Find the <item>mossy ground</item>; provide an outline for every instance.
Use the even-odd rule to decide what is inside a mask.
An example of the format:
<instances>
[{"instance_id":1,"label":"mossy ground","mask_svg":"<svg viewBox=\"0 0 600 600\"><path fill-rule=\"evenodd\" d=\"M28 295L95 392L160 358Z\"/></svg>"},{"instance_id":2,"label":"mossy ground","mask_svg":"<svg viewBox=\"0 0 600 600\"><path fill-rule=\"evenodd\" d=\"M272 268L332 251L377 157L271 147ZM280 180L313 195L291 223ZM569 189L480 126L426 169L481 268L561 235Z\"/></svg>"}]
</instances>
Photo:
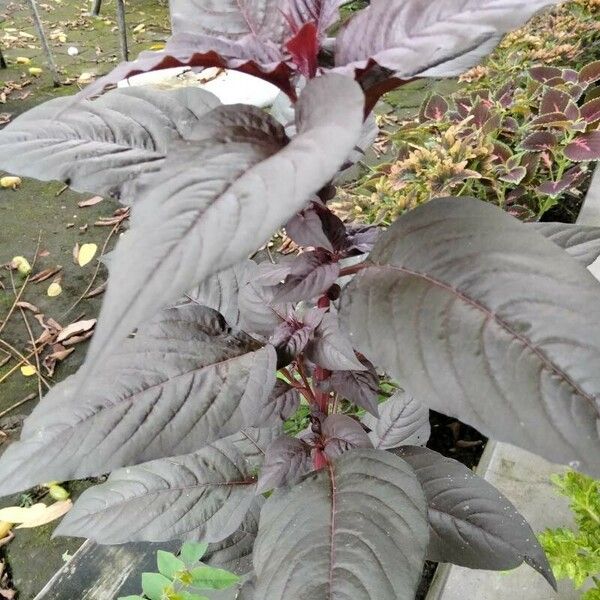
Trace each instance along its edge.
<instances>
[{"instance_id":1,"label":"mossy ground","mask_svg":"<svg viewBox=\"0 0 600 600\"><path fill-rule=\"evenodd\" d=\"M0 105L0 113L8 113L12 119L22 112L53 97L75 94L79 88L76 80L83 73L102 74L109 71L120 59L114 0L104 0L100 19L86 15L92 3L80 0L38 0L39 10L58 65L61 81L70 83L55 88L34 27L26 0L19 0L0 5L0 46L9 68L0 72L0 93L4 88L6 97ZM50 298L46 292L51 280L26 286L22 299L37 306L43 314L54 319L64 326L78 318L92 318L97 316L103 296L82 301L68 315L64 314L86 289L96 266L96 260L82 268L74 263L72 253L75 244L95 243L101 248L111 229L92 225L101 217L109 217L117 207L116 203L106 199L93 207L79 208L76 203L91 196L78 194L68 190L59 193L63 186L56 182L46 183L24 178L21 187L16 190L0 189L0 265L7 263L16 255L23 255L31 261L39 241L42 256L37 259L36 271L61 264L63 292L58 297ZM15 538L1 550L8 563L19 600L31 600L62 565L64 552L73 553L82 540L63 538L51 539L53 523L39 528L17 530ZM131 56L164 40L168 32L167 4L158 0L131 0L126 4ZM38 389L36 377L24 377L18 369L0 383L0 413ZM15 311L2 332L0 338L22 352L28 351L29 339L20 311ZM76 370L84 358L86 343L77 345L75 352L57 367L55 375L49 380L52 386ZM14 300L9 272L0 267L0 281L5 289L0 288L0 322L5 318ZM0 426L29 413L36 404L34 399L0 419ZM90 484L84 481L65 484L74 498ZM16 496L0 499L0 507L18 504L23 498ZM38 323L28 311L27 316L36 337L43 332ZM16 365L12 360L0 368L0 380ZM39 67L43 71L39 77L31 77L29 67ZM71 45L80 51L76 57L69 56L67 50ZM18 437L18 429L8 428L9 440ZM12 87L12 82L24 86L20 90L5 92ZM103 282L107 274L102 268L96 284ZM17 57L29 58L29 64L17 64ZM145 24L143 31L133 34L133 28ZM19 287L24 281L16 275L15 284ZM66 41L60 42L58 31L66 35ZM0 351L0 362L5 355ZM80 231L87 224L87 231Z\"/></svg>"}]
</instances>

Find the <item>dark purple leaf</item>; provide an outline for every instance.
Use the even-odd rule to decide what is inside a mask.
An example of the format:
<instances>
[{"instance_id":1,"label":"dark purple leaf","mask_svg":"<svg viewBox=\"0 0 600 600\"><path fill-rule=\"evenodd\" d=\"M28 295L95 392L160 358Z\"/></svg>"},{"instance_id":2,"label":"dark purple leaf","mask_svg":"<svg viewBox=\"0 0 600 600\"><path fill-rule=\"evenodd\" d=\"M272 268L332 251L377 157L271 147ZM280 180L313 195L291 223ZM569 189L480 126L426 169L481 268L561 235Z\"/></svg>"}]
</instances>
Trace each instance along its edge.
<instances>
[{"instance_id":1,"label":"dark purple leaf","mask_svg":"<svg viewBox=\"0 0 600 600\"><path fill-rule=\"evenodd\" d=\"M501 127L504 131L513 132L518 131L519 127L518 123L514 117L505 117L501 123Z\"/></svg>"},{"instance_id":2,"label":"dark purple leaf","mask_svg":"<svg viewBox=\"0 0 600 600\"><path fill-rule=\"evenodd\" d=\"M324 451L329 460L332 460L344 453L355 448L372 448L373 445L361 423L354 419L346 415L338 414L334 414L327 417L322 424L322 437L324 441Z\"/></svg>"},{"instance_id":3,"label":"dark purple leaf","mask_svg":"<svg viewBox=\"0 0 600 600\"><path fill-rule=\"evenodd\" d=\"M333 371L329 378L324 381L320 384L321 389L329 392L333 391L338 393L344 398L363 408L375 416L378 416L378 405L377 401L379 390L379 378L374 367L368 360L361 358L360 361L366 370L358 371Z\"/></svg>"},{"instance_id":4,"label":"dark purple leaf","mask_svg":"<svg viewBox=\"0 0 600 600\"><path fill-rule=\"evenodd\" d=\"M596 82L596 81L600 81L600 59L587 65L580 70L579 77L579 82L583 84L589 85Z\"/></svg>"},{"instance_id":5,"label":"dark purple leaf","mask_svg":"<svg viewBox=\"0 0 600 600\"><path fill-rule=\"evenodd\" d=\"M413 445L418 446L426 444L431 434L428 409L403 390L397 390L389 399L379 405L379 419L367 413L360 420L371 430L369 437L375 448L386 449L394 448L403 445Z\"/></svg>"},{"instance_id":6,"label":"dark purple leaf","mask_svg":"<svg viewBox=\"0 0 600 600\"><path fill-rule=\"evenodd\" d=\"M564 149L564 154L566 158L575 162L600 160L600 130L577 135Z\"/></svg>"},{"instance_id":7,"label":"dark purple leaf","mask_svg":"<svg viewBox=\"0 0 600 600\"><path fill-rule=\"evenodd\" d=\"M316 201L308 208L299 213L288 222L285 227L287 235L300 246L305 247L320 247L330 251L334 250L332 242L326 230L322 215L329 213L331 221L335 221L338 225L339 233L336 238L343 239L345 236L345 227L342 222L325 207L320 206Z\"/></svg>"},{"instance_id":8,"label":"dark purple leaf","mask_svg":"<svg viewBox=\"0 0 600 600\"><path fill-rule=\"evenodd\" d=\"M106 482L86 490L56 530L56 534L90 538L103 544L118 544L130 541L168 541L176 538L219 542L235 532L243 521L254 500L256 479L251 466L236 442L237 436L231 436L214 442L194 453L151 461L143 464L114 471Z\"/></svg>"},{"instance_id":9,"label":"dark purple leaf","mask_svg":"<svg viewBox=\"0 0 600 600\"><path fill-rule=\"evenodd\" d=\"M428 517L430 528L430 539L427 554L427 559L438 562L448 562L476 569L511 570L525 562L538 571L556 590L556 582L547 559L531 528L512 503L493 486L459 462L441 455L427 448L409 446L393 451L412 466L424 490L428 505Z\"/></svg>"},{"instance_id":10,"label":"dark purple leaf","mask_svg":"<svg viewBox=\"0 0 600 600\"><path fill-rule=\"evenodd\" d=\"M131 190L126 190L140 175L158 171L164 164L168 145L178 140L189 140L194 127L207 113L219 105L218 98L203 90L189 88L167 91L160 91L145 87L113 90L95 101L85 100L77 102L72 98L58 98L42 104L18 117L0 132L1 155L0 168L9 172L45 180L67 181L74 190L118 197L129 194Z\"/></svg>"},{"instance_id":11,"label":"dark purple leaf","mask_svg":"<svg viewBox=\"0 0 600 600\"><path fill-rule=\"evenodd\" d=\"M423 493L411 467L397 456L385 451L370 449L358 449L340 456L325 468L307 475L291 489L278 489L264 504L254 551L254 562L257 578L256 598L262 600L414 600L419 581L428 540L427 509Z\"/></svg>"},{"instance_id":12,"label":"dark purple leaf","mask_svg":"<svg viewBox=\"0 0 600 600\"><path fill-rule=\"evenodd\" d=\"M532 179L535 175L539 166L541 159L539 153L526 152L521 159L521 164L527 169L527 174L524 181L528 181Z\"/></svg>"},{"instance_id":13,"label":"dark purple leaf","mask_svg":"<svg viewBox=\"0 0 600 600\"><path fill-rule=\"evenodd\" d=\"M359 253L361 254L370 252L370 251L376 242L382 230L378 227L374 226L359 226L357 227L349 227L347 237L345 249L346 253Z\"/></svg>"},{"instance_id":14,"label":"dark purple leaf","mask_svg":"<svg viewBox=\"0 0 600 600\"><path fill-rule=\"evenodd\" d=\"M359 12L343 27L338 36L336 47L336 65L346 72L368 68L370 63L391 71L399 78L419 76L432 77L444 77L457 75L480 63L481 59L493 49L504 33L520 26L541 8L554 3L553 0L534 0L524 4L515 0L469 0L458 2L451 0L424 3L420 0L372 0L367 8Z\"/></svg>"},{"instance_id":15,"label":"dark purple leaf","mask_svg":"<svg viewBox=\"0 0 600 600\"><path fill-rule=\"evenodd\" d=\"M531 120L529 124L529 128L547 128L564 127L568 125L570 121L568 117L562 112L549 112L541 115Z\"/></svg>"},{"instance_id":16,"label":"dark purple leaf","mask_svg":"<svg viewBox=\"0 0 600 600\"><path fill-rule=\"evenodd\" d=\"M552 132L535 132L526 137L521 144L521 148L528 150L539 152L552 149L557 145L558 141L556 137Z\"/></svg>"},{"instance_id":17,"label":"dark purple leaf","mask_svg":"<svg viewBox=\"0 0 600 600\"><path fill-rule=\"evenodd\" d=\"M477 128L482 128L487 122L490 119L491 115L490 103L484 100L479 100L474 106L471 111L469 115L473 117L473 122Z\"/></svg>"},{"instance_id":18,"label":"dark purple leaf","mask_svg":"<svg viewBox=\"0 0 600 600\"><path fill-rule=\"evenodd\" d=\"M600 97L588 101L580 107L580 111L581 117L585 120L588 125L600 121Z\"/></svg>"},{"instance_id":19,"label":"dark purple leaf","mask_svg":"<svg viewBox=\"0 0 600 600\"><path fill-rule=\"evenodd\" d=\"M257 423L265 423L272 422L277 419L285 420L291 417L297 410L300 404L300 397L297 389L281 379L277 378L273 389L267 401L263 407L260 415L257 419Z\"/></svg>"},{"instance_id":20,"label":"dark purple leaf","mask_svg":"<svg viewBox=\"0 0 600 600\"><path fill-rule=\"evenodd\" d=\"M563 69L562 72L561 76L564 81L571 83L575 83L578 81L578 77L579 75L577 71L573 69L567 68L568 69Z\"/></svg>"},{"instance_id":21,"label":"dark purple leaf","mask_svg":"<svg viewBox=\"0 0 600 600\"><path fill-rule=\"evenodd\" d=\"M473 106L473 99L469 96L462 97L455 97L454 100L456 108L462 119L466 119L468 117Z\"/></svg>"},{"instance_id":22,"label":"dark purple leaf","mask_svg":"<svg viewBox=\"0 0 600 600\"><path fill-rule=\"evenodd\" d=\"M330 74L311 80L304 89L296 109L298 134L282 148L279 139L265 133L277 123L267 114L258 115L240 131L241 142L234 138L227 141L201 140L173 148L158 180L136 203L132 212L133 226L119 241L111 267L111 276L98 325L88 353L90 365L99 363L138 325L162 307L176 301L192 286L242 260L264 243L308 201L337 171L360 135L364 106L364 96L356 83L346 77ZM238 107L230 106L232 123L237 123ZM257 141L262 132L262 141L248 142L249 136ZM254 129L253 136L248 135L248 128Z\"/></svg>"},{"instance_id":23,"label":"dark purple leaf","mask_svg":"<svg viewBox=\"0 0 600 600\"><path fill-rule=\"evenodd\" d=\"M567 252L586 267L592 264L600 255L600 229L599 227L560 223L556 222L539 222L528 225L533 228L559 246Z\"/></svg>"},{"instance_id":24,"label":"dark purple leaf","mask_svg":"<svg viewBox=\"0 0 600 600\"><path fill-rule=\"evenodd\" d=\"M571 97L566 93L555 88L548 88L542 96L539 112L540 115L552 113L565 113L565 115L570 102L572 102Z\"/></svg>"},{"instance_id":25,"label":"dark purple leaf","mask_svg":"<svg viewBox=\"0 0 600 600\"><path fill-rule=\"evenodd\" d=\"M275 380L276 354L271 346L262 346L243 333L231 334L223 318L212 309L191 304L163 310L153 319L140 326L134 338L123 340L82 385L82 371L53 388L25 421L20 442L10 445L0 460L3 491L10 493L50 479L65 480L101 474L116 468L170 455L192 452L207 443L246 427L265 423L256 419L265 411L269 415L270 396ZM272 424L281 423L278 415L272 415Z\"/></svg>"},{"instance_id":26,"label":"dark purple leaf","mask_svg":"<svg viewBox=\"0 0 600 600\"><path fill-rule=\"evenodd\" d=\"M527 174L526 168L522 166L518 166L513 168L499 176L499 179L502 181L515 184L519 184L523 180Z\"/></svg>"},{"instance_id":27,"label":"dark purple leaf","mask_svg":"<svg viewBox=\"0 0 600 600\"><path fill-rule=\"evenodd\" d=\"M559 67L545 66L538 66L529 69L529 76L536 81L543 83L551 79L562 76L562 71Z\"/></svg>"},{"instance_id":28,"label":"dark purple leaf","mask_svg":"<svg viewBox=\"0 0 600 600\"><path fill-rule=\"evenodd\" d=\"M571 463L597 477L600 472L599 406L600 372L595 366L600 359L600 286L587 269L555 244L489 203L463 197L435 199L406 213L387 230L372 252L363 270L356 274L341 298L340 318L351 334L353 345L374 361L409 392L435 410L452 414L486 435L521 446L556 462Z\"/></svg>"},{"instance_id":29,"label":"dark purple leaf","mask_svg":"<svg viewBox=\"0 0 600 600\"><path fill-rule=\"evenodd\" d=\"M449 109L449 104L440 94L435 94L426 100L422 112L422 114L425 120L440 121L444 119L446 114Z\"/></svg>"},{"instance_id":30,"label":"dark purple leaf","mask_svg":"<svg viewBox=\"0 0 600 600\"><path fill-rule=\"evenodd\" d=\"M493 143L493 155L501 159L504 163L508 161L513 154L511 148L506 144L496 139Z\"/></svg>"},{"instance_id":31,"label":"dark purple leaf","mask_svg":"<svg viewBox=\"0 0 600 600\"><path fill-rule=\"evenodd\" d=\"M306 356L314 363L319 366L333 371L350 370L363 370L364 368L356 357L350 341L347 336L340 330L338 318L334 313L330 312L324 315L323 319L317 328L313 337L306 349Z\"/></svg>"},{"instance_id":32,"label":"dark purple leaf","mask_svg":"<svg viewBox=\"0 0 600 600\"><path fill-rule=\"evenodd\" d=\"M312 470L312 464L310 446L300 439L283 436L274 441L267 450L255 493L260 494L279 487L293 485L304 475Z\"/></svg>"},{"instance_id":33,"label":"dark purple leaf","mask_svg":"<svg viewBox=\"0 0 600 600\"><path fill-rule=\"evenodd\" d=\"M270 339L270 343L275 347L277 354L277 369L287 366L305 349L313 334L324 315L324 309L313 308L308 310L302 318L295 316L278 325Z\"/></svg>"},{"instance_id":34,"label":"dark purple leaf","mask_svg":"<svg viewBox=\"0 0 600 600\"><path fill-rule=\"evenodd\" d=\"M338 277L340 268L338 262L331 253L323 249L317 249L300 254L292 265L292 270L278 289L274 299L275 302L297 302L303 300L309 300L325 293Z\"/></svg>"}]
</instances>

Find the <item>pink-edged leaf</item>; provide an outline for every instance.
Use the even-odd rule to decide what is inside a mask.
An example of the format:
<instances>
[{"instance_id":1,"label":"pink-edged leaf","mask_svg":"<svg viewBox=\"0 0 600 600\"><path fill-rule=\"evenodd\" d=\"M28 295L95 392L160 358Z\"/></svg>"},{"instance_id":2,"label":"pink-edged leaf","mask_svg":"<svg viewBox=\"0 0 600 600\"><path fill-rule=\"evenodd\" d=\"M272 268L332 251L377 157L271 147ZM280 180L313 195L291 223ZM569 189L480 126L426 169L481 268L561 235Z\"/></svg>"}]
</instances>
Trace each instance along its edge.
<instances>
[{"instance_id":1,"label":"pink-edged leaf","mask_svg":"<svg viewBox=\"0 0 600 600\"><path fill-rule=\"evenodd\" d=\"M589 85L598 81L600 81L600 59L587 65L580 70L579 75L579 82L586 85Z\"/></svg>"},{"instance_id":2,"label":"pink-edged leaf","mask_svg":"<svg viewBox=\"0 0 600 600\"><path fill-rule=\"evenodd\" d=\"M334 371L329 378L322 382L319 387L324 391L333 391L338 393L344 398L363 408L375 416L379 415L377 399L379 391L379 377L372 363L364 358L360 358L360 361L366 370L356 371Z\"/></svg>"},{"instance_id":3,"label":"pink-edged leaf","mask_svg":"<svg viewBox=\"0 0 600 600\"><path fill-rule=\"evenodd\" d=\"M454 98L456 108L462 119L466 119L469 115L472 107L473 107L473 98L466 96L464 97L458 97Z\"/></svg>"},{"instance_id":4,"label":"pink-edged leaf","mask_svg":"<svg viewBox=\"0 0 600 600\"><path fill-rule=\"evenodd\" d=\"M521 144L522 149L539 152L554 148L558 142L556 136L549 132L535 132L526 137Z\"/></svg>"},{"instance_id":5,"label":"pink-edged leaf","mask_svg":"<svg viewBox=\"0 0 600 600\"><path fill-rule=\"evenodd\" d=\"M562 76L562 71L559 67L545 66L537 66L533 67L529 70L529 74L532 79L539 82L544 83L554 78Z\"/></svg>"},{"instance_id":6,"label":"pink-edged leaf","mask_svg":"<svg viewBox=\"0 0 600 600\"><path fill-rule=\"evenodd\" d=\"M501 160L505 163L512 157L512 149L506 144L496 139L493 143L493 155Z\"/></svg>"},{"instance_id":7,"label":"pink-edged leaf","mask_svg":"<svg viewBox=\"0 0 600 600\"><path fill-rule=\"evenodd\" d=\"M444 119L449 107L448 103L440 94L434 94L427 100L426 100L423 111L423 117L427 120L440 121Z\"/></svg>"},{"instance_id":8,"label":"pink-edged leaf","mask_svg":"<svg viewBox=\"0 0 600 600\"><path fill-rule=\"evenodd\" d=\"M309 79L315 77L318 67L318 63L319 43L317 26L312 22L308 22L302 26L299 30L286 44L286 48L289 52L295 65L300 73Z\"/></svg>"},{"instance_id":9,"label":"pink-edged leaf","mask_svg":"<svg viewBox=\"0 0 600 600\"><path fill-rule=\"evenodd\" d=\"M517 167L513 168L504 174L498 177L502 181L504 181L509 183L518 184L524 179L527 174L526 168L522 166Z\"/></svg>"},{"instance_id":10,"label":"pink-edged leaf","mask_svg":"<svg viewBox=\"0 0 600 600\"><path fill-rule=\"evenodd\" d=\"M540 163L540 155L536 153L526 152L522 157L521 161L521 165L526 168L527 172L524 182L533 178L536 173Z\"/></svg>"},{"instance_id":11,"label":"pink-edged leaf","mask_svg":"<svg viewBox=\"0 0 600 600\"><path fill-rule=\"evenodd\" d=\"M295 302L303 300L309 300L327 291L338 277L340 268L337 259L329 252L321 248L301 254L295 259L290 273L280 287L274 299L275 302Z\"/></svg>"},{"instance_id":12,"label":"pink-edged leaf","mask_svg":"<svg viewBox=\"0 0 600 600\"><path fill-rule=\"evenodd\" d=\"M351 343L348 337L340 328L337 316L331 312L324 315L323 319L315 331L314 337L306 348L306 356L314 363L319 366L332 371L351 370L363 370L364 368L356 357Z\"/></svg>"},{"instance_id":13,"label":"pink-edged leaf","mask_svg":"<svg viewBox=\"0 0 600 600\"><path fill-rule=\"evenodd\" d=\"M267 450L256 489L256 494L261 494L276 488L293 484L304 475L312 470L312 464L309 445L300 439L283 436L272 442Z\"/></svg>"},{"instance_id":14,"label":"pink-edged leaf","mask_svg":"<svg viewBox=\"0 0 600 600\"><path fill-rule=\"evenodd\" d=\"M600 160L600 130L581 134L574 138L564 149L564 155L570 160L577 162L596 160Z\"/></svg>"},{"instance_id":15,"label":"pink-edged leaf","mask_svg":"<svg viewBox=\"0 0 600 600\"><path fill-rule=\"evenodd\" d=\"M473 122L477 128L481 128L487 123L491 116L490 103L484 100L479 100L472 109L470 114L473 118Z\"/></svg>"},{"instance_id":16,"label":"pink-edged leaf","mask_svg":"<svg viewBox=\"0 0 600 600\"><path fill-rule=\"evenodd\" d=\"M332 460L344 453L355 448L372 448L373 445L367 433L361 424L354 419L346 415L338 414L329 415L323 422L321 431L324 442L324 451L327 457Z\"/></svg>"},{"instance_id":17,"label":"pink-edged leaf","mask_svg":"<svg viewBox=\"0 0 600 600\"><path fill-rule=\"evenodd\" d=\"M562 79L566 82L572 83L576 83L578 81L578 77L579 75L577 71L573 69L568 68L562 70Z\"/></svg>"},{"instance_id":18,"label":"pink-edged leaf","mask_svg":"<svg viewBox=\"0 0 600 600\"><path fill-rule=\"evenodd\" d=\"M580 111L581 117L585 120L588 125L600 121L600 96L585 103L580 107Z\"/></svg>"},{"instance_id":19,"label":"pink-edged leaf","mask_svg":"<svg viewBox=\"0 0 600 600\"><path fill-rule=\"evenodd\" d=\"M505 117L502 122L501 126L504 131L510 132L514 132L518 131L519 125L517 121L514 117Z\"/></svg>"},{"instance_id":20,"label":"pink-edged leaf","mask_svg":"<svg viewBox=\"0 0 600 600\"><path fill-rule=\"evenodd\" d=\"M569 125L570 121L568 117L562 112L551 112L549 113L542 114L535 118L529 123L529 127L533 129L536 128L550 128L565 127Z\"/></svg>"},{"instance_id":21,"label":"pink-edged leaf","mask_svg":"<svg viewBox=\"0 0 600 600\"><path fill-rule=\"evenodd\" d=\"M565 114L571 98L568 94L555 88L548 88L542 97L539 112L540 115L552 113L560 113L564 112Z\"/></svg>"},{"instance_id":22,"label":"pink-edged leaf","mask_svg":"<svg viewBox=\"0 0 600 600\"><path fill-rule=\"evenodd\" d=\"M283 10L285 15L293 30L298 32L306 23L312 23L316 25L319 37L323 37L327 29L339 20L339 7L347 1L345 0L288 0Z\"/></svg>"},{"instance_id":23,"label":"pink-edged leaf","mask_svg":"<svg viewBox=\"0 0 600 600\"><path fill-rule=\"evenodd\" d=\"M576 166L564 173L563 177L557 181L549 181L543 183L536 188L537 192L553 197L556 197L573 185L581 176L583 174L581 170L578 166Z\"/></svg>"},{"instance_id":24,"label":"pink-edged leaf","mask_svg":"<svg viewBox=\"0 0 600 600\"><path fill-rule=\"evenodd\" d=\"M434 2L424 2L420 0L372 0L369 6L356 14L342 29L337 39L335 65L346 73L367 67L370 61L402 78L418 76L431 77L443 77L457 75L480 63L481 59L493 49L504 33L522 25L539 10L548 5L554 4L554 0L532 0L525 4L516 0L438 0Z\"/></svg>"},{"instance_id":25,"label":"pink-edged leaf","mask_svg":"<svg viewBox=\"0 0 600 600\"><path fill-rule=\"evenodd\" d=\"M575 102L579 101L579 100L583 94L587 86L585 86L581 84L575 84L570 86L568 91L572 98Z\"/></svg>"}]
</instances>

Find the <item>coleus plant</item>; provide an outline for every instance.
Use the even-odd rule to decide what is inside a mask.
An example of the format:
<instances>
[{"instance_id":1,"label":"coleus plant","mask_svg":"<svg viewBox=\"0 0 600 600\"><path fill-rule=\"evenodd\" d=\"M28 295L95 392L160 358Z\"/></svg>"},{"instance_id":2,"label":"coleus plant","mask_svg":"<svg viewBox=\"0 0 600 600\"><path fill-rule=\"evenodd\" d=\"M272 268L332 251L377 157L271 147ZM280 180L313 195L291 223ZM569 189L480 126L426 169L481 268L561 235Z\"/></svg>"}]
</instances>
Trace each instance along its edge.
<instances>
[{"instance_id":1,"label":"coleus plant","mask_svg":"<svg viewBox=\"0 0 600 600\"><path fill-rule=\"evenodd\" d=\"M332 179L354 153L377 84L390 85L409 75L449 75L472 65L507 31L550 2L519 3L509 0L422 2L374 2L347 22L336 42L336 74L321 66L301 72L308 80L295 104L294 136L266 112L246 105L220 106L215 96L197 88L162 91L143 88L115 89L95 100L55 99L17 118L0 133L2 168L22 174L66 181L76 189L117 196L132 205L131 226L109 259L109 285L95 335L81 371L53 388L25 422L20 441L10 446L0 460L0 492L7 495L44 481L86 477L113 471L107 482L85 491L57 531L113 544L136 540L202 539L212 544L206 559L245 575L238 598L408 600L414 596L425 558L479 568L510 570L525 561L555 585L548 563L528 524L503 495L462 465L423 446L428 436L427 407L449 413L493 436L596 475L600 472L599 405L600 287L586 268L600 253L598 229L560 224L530 227L479 199L436 199L402 217L386 231L345 225L328 209ZM319 20L329 2L284 4L265 1L234 3L217 13L211 3L174 1L172 7L175 35L170 47L181 42L179 27L196 28L186 64L219 61L276 80L294 97L289 56L270 69L254 54L277 46L300 13L317 32L327 29ZM276 264L248 259L282 225L304 251ZM282 422L297 412L301 395L310 407L310 425L297 436L283 435ZM378 405L378 376L383 370L403 387ZM174 60L169 49L148 67L165 66ZM348 408L354 404L368 412L360 422ZM289 85L272 74L290 73Z\"/></svg>"}]
</instances>

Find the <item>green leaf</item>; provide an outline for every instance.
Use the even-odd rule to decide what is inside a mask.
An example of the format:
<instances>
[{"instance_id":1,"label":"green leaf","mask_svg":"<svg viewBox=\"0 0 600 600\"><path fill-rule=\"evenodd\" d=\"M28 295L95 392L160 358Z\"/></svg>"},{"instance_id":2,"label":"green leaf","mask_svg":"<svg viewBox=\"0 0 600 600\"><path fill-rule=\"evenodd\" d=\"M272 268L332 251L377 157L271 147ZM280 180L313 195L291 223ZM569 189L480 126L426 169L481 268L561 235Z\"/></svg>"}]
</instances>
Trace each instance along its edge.
<instances>
[{"instance_id":1,"label":"green leaf","mask_svg":"<svg viewBox=\"0 0 600 600\"><path fill-rule=\"evenodd\" d=\"M163 590L171 585L171 580L164 576L158 573L142 573L142 589L144 594L151 600L162 600L163 594Z\"/></svg>"},{"instance_id":2,"label":"green leaf","mask_svg":"<svg viewBox=\"0 0 600 600\"><path fill-rule=\"evenodd\" d=\"M195 564L203 557L206 552L208 547L208 543L192 542L187 542L183 544L180 554L180 558L186 565L190 566Z\"/></svg>"},{"instance_id":3,"label":"green leaf","mask_svg":"<svg viewBox=\"0 0 600 600\"><path fill-rule=\"evenodd\" d=\"M207 566L202 566L196 568L191 571L192 577L192 584L194 587L210 589L225 589L232 586L239 581L239 576L225 570Z\"/></svg>"},{"instance_id":4,"label":"green leaf","mask_svg":"<svg viewBox=\"0 0 600 600\"><path fill-rule=\"evenodd\" d=\"M160 550L157 553L157 565L160 573L170 579L174 578L176 573L185 569L186 567L185 563L172 553Z\"/></svg>"}]
</instances>

